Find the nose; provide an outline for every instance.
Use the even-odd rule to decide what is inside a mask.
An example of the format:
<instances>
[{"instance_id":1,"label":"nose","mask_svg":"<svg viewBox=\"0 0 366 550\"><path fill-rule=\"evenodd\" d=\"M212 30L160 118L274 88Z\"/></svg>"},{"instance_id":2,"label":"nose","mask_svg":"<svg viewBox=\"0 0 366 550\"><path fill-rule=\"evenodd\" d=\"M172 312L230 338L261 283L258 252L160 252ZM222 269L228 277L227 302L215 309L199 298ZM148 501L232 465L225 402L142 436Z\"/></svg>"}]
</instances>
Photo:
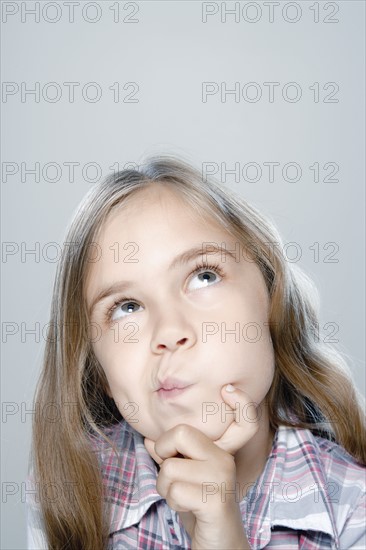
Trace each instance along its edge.
<instances>
[{"instance_id":1,"label":"nose","mask_svg":"<svg viewBox=\"0 0 366 550\"><path fill-rule=\"evenodd\" d=\"M164 320L160 319L160 322L155 327L155 333L151 342L151 348L154 353L160 353L166 350L173 352L182 347L189 348L195 343L195 335L192 326L180 316L176 316L174 320L170 314Z\"/></svg>"},{"instance_id":2,"label":"nose","mask_svg":"<svg viewBox=\"0 0 366 550\"><path fill-rule=\"evenodd\" d=\"M176 342L175 344L173 343L172 345L168 344L159 344L155 345L155 349L157 350L170 349L173 351L173 348L176 349L181 346L185 344L188 339L185 337Z\"/></svg>"}]
</instances>

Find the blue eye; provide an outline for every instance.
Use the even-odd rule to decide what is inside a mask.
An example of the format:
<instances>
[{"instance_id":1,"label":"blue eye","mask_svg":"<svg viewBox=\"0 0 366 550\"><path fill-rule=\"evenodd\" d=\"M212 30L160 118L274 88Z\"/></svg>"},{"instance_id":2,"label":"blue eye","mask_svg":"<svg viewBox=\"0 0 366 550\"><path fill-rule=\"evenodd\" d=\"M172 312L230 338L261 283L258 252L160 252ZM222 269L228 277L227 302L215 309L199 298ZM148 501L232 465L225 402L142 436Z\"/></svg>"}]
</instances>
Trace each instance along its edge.
<instances>
[{"instance_id":1,"label":"blue eye","mask_svg":"<svg viewBox=\"0 0 366 550\"><path fill-rule=\"evenodd\" d=\"M129 301L121 305L121 309L122 308L126 306L127 306L128 311L121 310L124 311L126 313L131 313L136 312L133 309L133 305L136 305L136 302L132 301ZM132 308L132 312L131 310Z\"/></svg>"},{"instance_id":2,"label":"blue eye","mask_svg":"<svg viewBox=\"0 0 366 550\"><path fill-rule=\"evenodd\" d=\"M125 314L120 317L125 317L132 313L136 313L136 308L133 307L139 305L133 298L125 297L119 297L114 303L112 307L107 310L106 315L106 321L112 321L112 316L115 310L119 308L119 311ZM123 310L124 307L126 307L127 311Z\"/></svg>"},{"instance_id":3,"label":"blue eye","mask_svg":"<svg viewBox=\"0 0 366 550\"><path fill-rule=\"evenodd\" d=\"M198 264L190 275L193 280L195 275L204 277L203 279L199 279L202 284L195 288L204 288L212 285L208 283L215 283L218 275L220 279L224 277L224 274L220 266L216 264L211 265L206 263L200 265ZM216 279L210 281L209 276L212 280L212 274L214 274Z\"/></svg>"}]
</instances>

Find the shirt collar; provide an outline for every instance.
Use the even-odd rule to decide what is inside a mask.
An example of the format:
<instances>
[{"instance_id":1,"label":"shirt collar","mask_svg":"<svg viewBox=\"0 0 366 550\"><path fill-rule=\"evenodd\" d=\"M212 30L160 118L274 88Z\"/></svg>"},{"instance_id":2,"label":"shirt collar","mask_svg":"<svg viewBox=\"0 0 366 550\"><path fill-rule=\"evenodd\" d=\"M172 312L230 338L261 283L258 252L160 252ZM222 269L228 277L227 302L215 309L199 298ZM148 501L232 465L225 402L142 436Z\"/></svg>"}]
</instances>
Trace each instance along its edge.
<instances>
[{"instance_id":1,"label":"shirt collar","mask_svg":"<svg viewBox=\"0 0 366 550\"><path fill-rule=\"evenodd\" d=\"M330 496L326 491L328 484L316 439L310 430L280 426L276 430L273 442L272 449L262 473L240 504L243 516L247 518L248 525L252 523L256 525L256 529L250 537L250 541L254 548L263 548L268 544L271 538L271 527L281 526L296 530L312 530L325 533L332 537L337 549L339 544L334 514L330 501Z\"/></svg>"},{"instance_id":2,"label":"shirt collar","mask_svg":"<svg viewBox=\"0 0 366 550\"><path fill-rule=\"evenodd\" d=\"M92 437L92 442L102 470L105 495L105 499L110 503L111 511L110 533L125 529L139 522L150 506L163 498L156 490L156 480L158 472L157 466L144 446L143 437L124 420L116 424L103 429L104 433L111 439L118 449L118 456L114 453L112 448L98 435Z\"/></svg>"}]
</instances>

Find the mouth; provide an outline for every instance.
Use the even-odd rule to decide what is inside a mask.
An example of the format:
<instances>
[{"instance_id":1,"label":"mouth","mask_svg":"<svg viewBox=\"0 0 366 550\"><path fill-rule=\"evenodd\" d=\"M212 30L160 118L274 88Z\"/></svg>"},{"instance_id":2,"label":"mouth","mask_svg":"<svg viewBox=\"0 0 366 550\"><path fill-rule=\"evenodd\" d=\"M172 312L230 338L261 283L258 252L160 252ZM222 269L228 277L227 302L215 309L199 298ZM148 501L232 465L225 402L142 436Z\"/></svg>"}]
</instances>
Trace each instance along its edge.
<instances>
[{"instance_id":1,"label":"mouth","mask_svg":"<svg viewBox=\"0 0 366 550\"><path fill-rule=\"evenodd\" d=\"M167 376L164 380L160 381L159 386L155 392L161 400L170 400L174 398L177 398L185 393L195 383L190 383L189 381L181 380L171 376Z\"/></svg>"}]
</instances>

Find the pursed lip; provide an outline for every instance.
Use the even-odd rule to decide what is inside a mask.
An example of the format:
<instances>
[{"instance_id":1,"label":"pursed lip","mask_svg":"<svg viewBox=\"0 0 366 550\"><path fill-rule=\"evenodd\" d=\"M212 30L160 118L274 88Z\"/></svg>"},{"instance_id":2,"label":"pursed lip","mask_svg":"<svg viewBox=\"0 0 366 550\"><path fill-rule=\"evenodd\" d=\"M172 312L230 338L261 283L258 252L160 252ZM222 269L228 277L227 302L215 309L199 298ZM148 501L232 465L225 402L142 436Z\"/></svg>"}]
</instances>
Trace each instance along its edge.
<instances>
[{"instance_id":1,"label":"pursed lip","mask_svg":"<svg viewBox=\"0 0 366 550\"><path fill-rule=\"evenodd\" d=\"M164 381L159 384L159 386L156 391L163 390L183 389L193 384L180 380L171 377L166 379Z\"/></svg>"}]
</instances>

